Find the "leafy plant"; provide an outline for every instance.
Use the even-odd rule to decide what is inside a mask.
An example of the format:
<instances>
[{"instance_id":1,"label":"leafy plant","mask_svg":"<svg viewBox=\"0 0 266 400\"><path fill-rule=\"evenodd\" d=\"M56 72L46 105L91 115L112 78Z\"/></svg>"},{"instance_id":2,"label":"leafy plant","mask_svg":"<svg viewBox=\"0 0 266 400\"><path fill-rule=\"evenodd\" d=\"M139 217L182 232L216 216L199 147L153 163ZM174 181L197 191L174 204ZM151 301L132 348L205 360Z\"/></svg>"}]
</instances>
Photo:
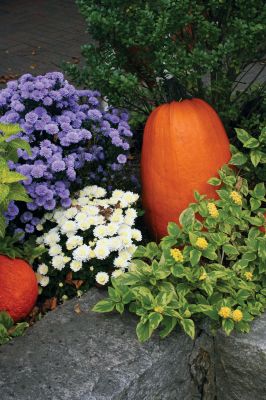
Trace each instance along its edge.
<instances>
[{"instance_id":1,"label":"leafy plant","mask_svg":"<svg viewBox=\"0 0 266 400\"><path fill-rule=\"evenodd\" d=\"M261 131L259 135L251 135L246 131L242 129L236 129L236 133L238 139L242 145L242 152L236 146L231 146L233 156L231 160L231 164L235 165L239 168L241 168L241 174L245 176L248 180L252 182L256 182L260 180L265 180L266 172L266 126Z\"/></svg>"},{"instance_id":2,"label":"leafy plant","mask_svg":"<svg viewBox=\"0 0 266 400\"><path fill-rule=\"evenodd\" d=\"M10 258L20 258L27 261L32 265L33 261L37 258L39 258L42 254L46 252L46 249L41 245L37 245L34 237L30 238L27 240L22 242L21 239L22 233L18 233L12 236L6 235L0 242L0 254L6 255Z\"/></svg>"},{"instance_id":3,"label":"leafy plant","mask_svg":"<svg viewBox=\"0 0 266 400\"><path fill-rule=\"evenodd\" d=\"M4 312L0 312L0 345L7 343L11 338L15 337L22 336L25 330L28 328L29 324L25 322L17 323L15 324L13 320L9 315L8 313L3 311Z\"/></svg>"},{"instance_id":4,"label":"leafy plant","mask_svg":"<svg viewBox=\"0 0 266 400\"><path fill-rule=\"evenodd\" d=\"M195 191L196 202L190 205L180 216L180 227L171 221L168 226L168 235L161 240L160 244L150 243L145 247L141 245L137 250L128 272L112 280L113 287L108 287L109 297L96 304L92 310L99 312L109 312L113 310L123 313L125 305L129 305L129 310L141 318L137 326L137 334L140 341L145 341L150 337L154 330L160 327L160 337L166 337L178 324L193 339L195 335L195 323L202 318L209 318L213 332L220 327L229 335L234 330L241 332L249 332L250 322L258 315L262 313L266 305L266 250L265 219L263 215L265 211L266 192L264 183L257 184L254 189L250 189L246 179L239 176L237 172L225 165L219 172L219 178L212 178L209 183L217 187L218 200L211 200Z\"/></svg>"},{"instance_id":5,"label":"leafy plant","mask_svg":"<svg viewBox=\"0 0 266 400\"><path fill-rule=\"evenodd\" d=\"M18 158L17 153L17 149L24 149L30 155L30 147L27 142L19 138L12 140L12 136L21 131L19 125L4 124L0 123L0 238L4 238L5 234L6 222L4 214L7 210L10 203L15 200L18 201L29 202L31 200L20 182L25 179L25 176L17 172L10 171L8 164L8 161L16 162Z\"/></svg>"},{"instance_id":6,"label":"leafy plant","mask_svg":"<svg viewBox=\"0 0 266 400\"><path fill-rule=\"evenodd\" d=\"M154 107L168 100L169 88L168 77L173 77L170 90L178 101L184 94L184 88L194 97L203 98L214 106L227 125L236 126L253 112L256 116L265 113L265 85L253 85L265 67L262 63L258 69L257 76L238 94L237 85L246 82L247 75L254 64L265 57L265 28L266 8L264 0L252 0L248 2L241 0L232 1L226 0L189 0L179 1L163 0L129 1L119 0L111 2L107 0L76 0L79 8L87 23L88 32L93 40L91 44L83 46L82 51L86 64L82 67L70 64L67 69L71 76L80 84L100 89L110 102L135 112L139 119L144 120ZM253 119L252 124L260 124L260 117ZM179 85L172 85L176 80Z\"/></svg>"}]
</instances>

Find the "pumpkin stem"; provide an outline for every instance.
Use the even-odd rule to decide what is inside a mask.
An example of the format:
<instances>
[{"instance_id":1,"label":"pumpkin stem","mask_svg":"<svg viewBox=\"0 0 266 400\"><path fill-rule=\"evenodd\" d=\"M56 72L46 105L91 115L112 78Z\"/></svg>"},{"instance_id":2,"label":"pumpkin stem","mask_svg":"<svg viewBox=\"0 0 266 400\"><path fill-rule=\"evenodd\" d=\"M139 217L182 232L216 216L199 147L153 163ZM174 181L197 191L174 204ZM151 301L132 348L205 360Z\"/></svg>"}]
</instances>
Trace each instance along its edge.
<instances>
[{"instance_id":1,"label":"pumpkin stem","mask_svg":"<svg viewBox=\"0 0 266 400\"><path fill-rule=\"evenodd\" d=\"M175 77L171 77L170 79L165 79L164 82L164 86L166 94L166 98L167 102L177 101L181 101L185 99L192 99L192 96L187 92L185 88Z\"/></svg>"}]
</instances>

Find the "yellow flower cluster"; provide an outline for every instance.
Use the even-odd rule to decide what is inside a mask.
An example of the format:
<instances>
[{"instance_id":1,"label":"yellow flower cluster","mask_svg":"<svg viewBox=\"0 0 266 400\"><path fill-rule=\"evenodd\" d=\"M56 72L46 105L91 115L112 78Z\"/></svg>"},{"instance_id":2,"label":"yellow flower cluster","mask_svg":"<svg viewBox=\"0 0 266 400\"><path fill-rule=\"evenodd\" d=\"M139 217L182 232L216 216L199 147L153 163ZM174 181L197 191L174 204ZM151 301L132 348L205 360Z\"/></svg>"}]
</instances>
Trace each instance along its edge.
<instances>
[{"instance_id":1,"label":"yellow flower cluster","mask_svg":"<svg viewBox=\"0 0 266 400\"><path fill-rule=\"evenodd\" d=\"M155 306L154 309L155 312L162 314L164 312L164 308L161 306Z\"/></svg>"},{"instance_id":2,"label":"yellow flower cluster","mask_svg":"<svg viewBox=\"0 0 266 400\"><path fill-rule=\"evenodd\" d=\"M222 307L221 308L218 313L222 318L226 319L230 318L231 314L231 309L228 307L224 307L226 306Z\"/></svg>"},{"instance_id":3,"label":"yellow flower cluster","mask_svg":"<svg viewBox=\"0 0 266 400\"><path fill-rule=\"evenodd\" d=\"M225 319L232 318L234 322L239 322L243 319L243 315L242 311L237 309L237 310L232 311L229 307L223 306L225 307L221 307L218 313L221 317Z\"/></svg>"},{"instance_id":4,"label":"yellow flower cluster","mask_svg":"<svg viewBox=\"0 0 266 400\"><path fill-rule=\"evenodd\" d=\"M207 274L205 270L201 275L200 274L199 280L205 280L207 278Z\"/></svg>"},{"instance_id":5,"label":"yellow flower cluster","mask_svg":"<svg viewBox=\"0 0 266 400\"><path fill-rule=\"evenodd\" d=\"M183 254L182 254L180 250L175 248L176 249L171 249L170 251L171 255L177 263L178 262L183 262L184 260Z\"/></svg>"},{"instance_id":6,"label":"yellow flower cluster","mask_svg":"<svg viewBox=\"0 0 266 400\"><path fill-rule=\"evenodd\" d=\"M207 206L209 213L212 216L210 217L217 218L219 216L219 212L215 204L213 203L208 203Z\"/></svg>"},{"instance_id":7,"label":"yellow flower cluster","mask_svg":"<svg viewBox=\"0 0 266 400\"><path fill-rule=\"evenodd\" d=\"M230 195L230 197L233 201L234 203L238 205L242 205L242 198L240 194L236 191L232 191Z\"/></svg>"},{"instance_id":8,"label":"yellow flower cluster","mask_svg":"<svg viewBox=\"0 0 266 400\"><path fill-rule=\"evenodd\" d=\"M238 310L234 310L232 313L232 318L235 322L239 322L243 319L243 315L242 311L237 309Z\"/></svg>"},{"instance_id":9,"label":"yellow flower cluster","mask_svg":"<svg viewBox=\"0 0 266 400\"><path fill-rule=\"evenodd\" d=\"M251 272L245 272L244 275L246 279L246 280L251 281L252 281L253 277L253 273Z\"/></svg>"},{"instance_id":10,"label":"yellow flower cluster","mask_svg":"<svg viewBox=\"0 0 266 400\"><path fill-rule=\"evenodd\" d=\"M208 243L205 238L203 238L199 237L196 241L196 246L203 250L204 250L208 247Z\"/></svg>"}]
</instances>

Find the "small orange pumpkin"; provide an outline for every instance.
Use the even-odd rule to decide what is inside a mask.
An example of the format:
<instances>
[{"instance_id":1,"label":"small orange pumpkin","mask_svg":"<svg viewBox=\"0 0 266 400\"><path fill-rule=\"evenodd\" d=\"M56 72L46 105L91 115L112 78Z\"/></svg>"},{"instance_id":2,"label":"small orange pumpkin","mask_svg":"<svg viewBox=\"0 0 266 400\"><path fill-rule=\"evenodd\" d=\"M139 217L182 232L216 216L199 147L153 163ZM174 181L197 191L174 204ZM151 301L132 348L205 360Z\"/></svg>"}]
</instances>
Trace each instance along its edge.
<instances>
[{"instance_id":1,"label":"small orange pumpkin","mask_svg":"<svg viewBox=\"0 0 266 400\"><path fill-rule=\"evenodd\" d=\"M162 238L167 232L167 224L171 221L178 222L180 213L194 200L194 191L196 190L210 198L217 198L215 188L207 183L210 178L216 176L219 168L229 161L231 157L228 137L219 117L212 107L202 100L194 98L189 100L188 99L178 102L174 101L157 107L150 115L145 126L141 160L142 196L143 205L147 222L156 240Z\"/></svg>"},{"instance_id":2,"label":"small orange pumpkin","mask_svg":"<svg viewBox=\"0 0 266 400\"><path fill-rule=\"evenodd\" d=\"M30 265L22 259L12 259L4 255L0 255L0 311L7 311L13 319L15 321L19 321L28 315L34 306L38 295L38 285L35 274Z\"/></svg>"}]
</instances>

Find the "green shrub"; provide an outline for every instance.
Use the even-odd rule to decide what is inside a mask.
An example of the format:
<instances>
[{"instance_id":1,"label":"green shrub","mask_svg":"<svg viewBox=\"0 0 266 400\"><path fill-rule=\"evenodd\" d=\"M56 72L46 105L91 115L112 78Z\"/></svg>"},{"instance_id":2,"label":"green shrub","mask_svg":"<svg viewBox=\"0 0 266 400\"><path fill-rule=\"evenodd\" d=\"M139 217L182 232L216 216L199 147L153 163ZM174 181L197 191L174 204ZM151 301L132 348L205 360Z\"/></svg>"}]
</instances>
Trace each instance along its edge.
<instances>
[{"instance_id":1,"label":"green shrub","mask_svg":"<svg viewBox=\"0 0 266 400\"><path fill-rule=\"evenodd\" d=\"M266 174L266 126L261 130L260 134L255 137L255 135L251 135L246 131L242 129L236 129L237 138L242 145L242 151L238 149L234 146L231 146L231 149L233 156L231 160L231 164L233 164L240 168L241 174L245 176L250 182L256 182L265 180Z\"/></svg>"},{"instance_id":2,"label":"green shrub","mask_svg":"<svg viewBox=\"0 0 266 400\"><path fill-rule=\"evenodd\" d=\"M195 322L202 318L209 318L213 332L220 327L229 335L233 329L240 332L248 332L250 328L250 321L263 312L266 305L266 236L262 226L266 226L263 213L265 212L266 192L264 183L257 184L253 189L249 189L247 181L227 166L218 171L220 178L212 178L208 183L222 188L217 189L218 200L211 200L195 191L196 202L190 205L180 216L181 229L176 223L170 222L168 226L168 235L161 240L160 244L150 243L145 247L141 245L134 255L130 270L112 281L113 287L109 287L109 297L99 302L93 309L97 312L106 312L114 310L122 313L125 306L129 304L129 310L141 318L137 326L138 339L145 342L156 328L160 327L160 336L165 338L178 324L191 338L195 337Z\"/></svg>"},{"instance_id":3,"label":"green shrub","mask_svg":"<svg viewBox=\"0 0 266 400\"><path fill-rule=\"evenodd\" d=\"M11 338L21 336L29 325L28 323L24 322L14 324L14 320L10 317L8 313L3 311L4 312L0 312L0 345L7 343Z\"/></svg>"},{"instance_id":4,"label":"green shrub","mask_svg":"<svg viewBox=\"0 0 266 400\"><path fill-rule=\"evenodd\" d=\"M7 209L10 202L15 200L18 201L23 201L27 202L31 200L20 182L26 177L16 172L10 171L8 164L9 160L16 162L18 158L17 153L17 149L25 149L30 155L30 145L25 141L18 138L11 140L11 137L22 131L19 125L8 125L0 123L0 238L4 238L5 234L6 224L4 213Z\"/></svg>"},{"instance_id":5,"label":"green shrub","mask_svg":"<svg viewBox=\"0 0 266 400\"><path fill-rule=\"evenodd\" d=\"M263 87L247 87L240 95L235 91L239 74L252 63L259 61L265 56L265 30L266 6L264 0L237 0L233 2L228 0L185 0L181 1L163 0L133 1L117 0L111 2L107 0L76 0L81 12L86 19L88 31L94 43L83 46L82 52L85 59L85 67L72 65L67 68L72 77L80 84L99 89L108 98L111 103L135 112L138 119L144 120L153 107L166 101L168 97L168 82L166 78L169 74L174 77L171 85L177 81L178 85L174 87L175 99L183 98L182 87L192 95L205 99L215 107L227 125L238 126L248 117L250 129L260 124L263 112L265 118L265 92ZM252 111L254 116L252 122L249 116ZM261 64L259 68L261 72L265 66ZM245 81L245 76L241 75L241 82Z\"/></svg>"}]
</instances>

